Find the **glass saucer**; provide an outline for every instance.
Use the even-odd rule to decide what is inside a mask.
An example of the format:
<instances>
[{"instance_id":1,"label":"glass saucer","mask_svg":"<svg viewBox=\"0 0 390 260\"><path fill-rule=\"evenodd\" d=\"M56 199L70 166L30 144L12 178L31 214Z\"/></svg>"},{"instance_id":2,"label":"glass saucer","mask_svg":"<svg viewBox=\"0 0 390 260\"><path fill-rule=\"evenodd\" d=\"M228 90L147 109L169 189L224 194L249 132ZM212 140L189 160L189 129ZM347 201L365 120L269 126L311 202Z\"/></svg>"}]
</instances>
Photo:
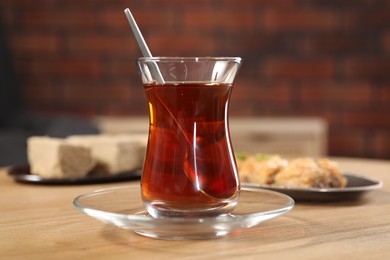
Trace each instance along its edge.
<instances>
[{"instance_id":1,"label":"glass saucer","mask_svg":"<svg viewBox=\"0 0 390 260\"><path fill-rule=\"evenodd\" d=\"M254 227L262 222L279 216L291 210L294 206L294 200L287 195L273 191L249 188L242 188L237 206L231 214L226 214L214 217L194 218L167 217L155 218L151 217L145 210L140 194L140 186L132 185L122 186L99 190L83 194L75 198L73 203L75 207L84 213L99 220L116 226L122 228L132 230L137 233L148 237L166 239L201 239L222 237L236 230Z\"/></svg>"}]
</instances>

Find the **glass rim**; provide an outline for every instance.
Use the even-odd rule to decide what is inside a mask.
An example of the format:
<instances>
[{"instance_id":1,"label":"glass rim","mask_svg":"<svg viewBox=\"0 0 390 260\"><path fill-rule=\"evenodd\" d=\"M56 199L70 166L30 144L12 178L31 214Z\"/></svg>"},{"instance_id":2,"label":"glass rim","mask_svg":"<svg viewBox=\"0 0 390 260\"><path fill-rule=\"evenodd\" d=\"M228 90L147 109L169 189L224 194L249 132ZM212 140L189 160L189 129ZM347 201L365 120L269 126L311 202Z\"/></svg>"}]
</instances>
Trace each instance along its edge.
<instances>
[{"instance_id":1,"label":"glass rim","mask_svg":"<svg viewBox=\"0 0 390 260\"><path fill-rule=\"evenodd\" d=\"M194 62L203 61L227 61L240 63L242 61L242 57L214 56L203 56L199 57L195 56L187 56L189 57L183 56L157 56L155 57L139 57L136 61L143 62L152 61L156 62L175 61L196 61Z\"/></svg>"}]
</instances>

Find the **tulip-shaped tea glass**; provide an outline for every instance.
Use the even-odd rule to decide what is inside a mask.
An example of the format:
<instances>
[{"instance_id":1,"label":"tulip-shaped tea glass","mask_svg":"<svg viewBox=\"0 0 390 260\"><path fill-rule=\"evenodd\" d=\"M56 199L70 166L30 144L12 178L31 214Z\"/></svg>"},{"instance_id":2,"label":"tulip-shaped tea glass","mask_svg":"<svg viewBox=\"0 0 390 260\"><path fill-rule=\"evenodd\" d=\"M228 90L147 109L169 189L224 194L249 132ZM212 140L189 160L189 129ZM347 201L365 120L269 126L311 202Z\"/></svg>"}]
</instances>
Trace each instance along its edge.
<instances>
[{"instance_id":1,"label":"tulip-shaped tea glass","mask_svg":"<svg viewBox=\"0 0 390 260\"><path fill-rule=\"evenodd\" d=\"M228 119L229 100L234 80L241 63L241 59L236 57L159 57L147 58L138 58L137 64L141 74L149 106L149 136L141 183L142 198L149 213L154 217L203 217L214 216L231 212L237 204L240 188L236 164L229 134Z\"/></svg>"}]
</instances>

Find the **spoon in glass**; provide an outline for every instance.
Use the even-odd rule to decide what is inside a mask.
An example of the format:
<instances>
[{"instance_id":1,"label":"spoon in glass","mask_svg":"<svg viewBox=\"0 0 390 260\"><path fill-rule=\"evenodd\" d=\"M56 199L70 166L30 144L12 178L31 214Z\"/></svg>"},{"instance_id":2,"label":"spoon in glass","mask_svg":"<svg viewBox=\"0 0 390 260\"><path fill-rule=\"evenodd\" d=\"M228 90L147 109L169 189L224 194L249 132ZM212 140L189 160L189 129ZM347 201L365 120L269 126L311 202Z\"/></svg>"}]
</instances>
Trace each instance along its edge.
<instances>
[{"instance_id":1,"label":"spoon in glass","mask_svg":"<svg viewBox=\"0 0 390 260\"><path fill-rule=\"evenodd\" d=\"M184 160L183 165L183 169L186 175L190 181L194 183L195 187L206 196L213 199L217 199L209 191L205 191L201 184L199 182L197 178L198 174L194 166L196 164L196 160L194 160L194 156L190 156L195 152L195 148L189 139L187 135L173 114L163 101L159 98L160 101L168 113L172 117L173 121L183 135L185 140L188 144L186 147L190 152L187 151ZM123 11L126 15L131 27L137 42L141 50L144 57L152 57L151 53L137 25L135 20L130 11L128 7ZM156 79L159 84L163 84L164 80L158 67L153 61L149 63L151 72L155 75Z\"/></svg>"}]
</instances>

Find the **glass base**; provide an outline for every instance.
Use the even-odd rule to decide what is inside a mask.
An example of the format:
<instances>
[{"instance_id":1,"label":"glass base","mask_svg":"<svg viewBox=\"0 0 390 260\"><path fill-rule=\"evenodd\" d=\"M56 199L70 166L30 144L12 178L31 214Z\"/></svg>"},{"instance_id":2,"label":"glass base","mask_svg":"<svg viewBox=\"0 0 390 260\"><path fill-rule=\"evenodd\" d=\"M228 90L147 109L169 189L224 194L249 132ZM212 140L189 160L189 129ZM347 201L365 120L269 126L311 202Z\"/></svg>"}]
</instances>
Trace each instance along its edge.
<instances>
[{"instance_id":1,"label":"glass base","mask_svg":"<svg viewBox=\"0 0 390 260\"><path fill-rule=\"evenodd\" d=\"M238 201L238 197L234 198L234 199L218 203L219 204L210 205L206 208L188 208L182 209L174 208L162 202L145 202L145 207L147 211L151 216L155 218L166 217L196 218L203 217L213 217L225 214L231 213L236 206Z\"/></svg>"},{"instance_id":2,"label":"glass base","mask_svg":"<svg viewBox=\"0 0 390 260\"><path fill-rule=\"evenodd\" d=\"M194 240L213 239L220 238L225 236L229 234L229 231L216 229L216 230L207 231L207 232L198 234L194 232L195 233L190 233L182 232L178 231L176 234L160 232L156 232L153 230L141 231L137 230L133 232L143 236L151 238L170 240Z\"/></svg>"}]
</instances>

